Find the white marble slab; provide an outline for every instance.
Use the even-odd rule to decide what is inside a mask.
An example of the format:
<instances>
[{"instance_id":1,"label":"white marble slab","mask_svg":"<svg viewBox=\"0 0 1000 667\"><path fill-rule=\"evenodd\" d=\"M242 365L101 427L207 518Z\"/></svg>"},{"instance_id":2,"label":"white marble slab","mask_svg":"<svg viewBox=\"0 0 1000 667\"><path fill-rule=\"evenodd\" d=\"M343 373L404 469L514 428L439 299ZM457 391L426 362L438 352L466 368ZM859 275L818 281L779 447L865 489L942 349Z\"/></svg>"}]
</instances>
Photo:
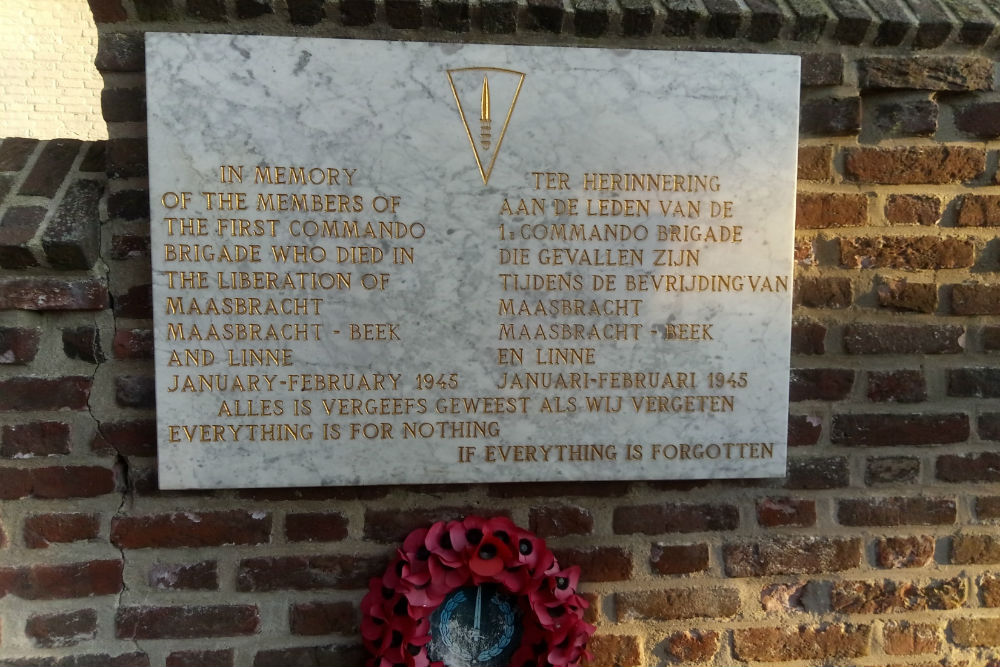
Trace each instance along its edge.
<instances>
[{"instance_id":1,"label":"white marble slab","mask_svg":"<svg viewBox=\"0 0 1000 667\"><path fill-rule=\"evenodd\" d=\"M146 35L160 480L164 489L489 481L653 479L782 476L785 464L799 73L795 57L159 33Z\"/></svg>"}]
</instances>

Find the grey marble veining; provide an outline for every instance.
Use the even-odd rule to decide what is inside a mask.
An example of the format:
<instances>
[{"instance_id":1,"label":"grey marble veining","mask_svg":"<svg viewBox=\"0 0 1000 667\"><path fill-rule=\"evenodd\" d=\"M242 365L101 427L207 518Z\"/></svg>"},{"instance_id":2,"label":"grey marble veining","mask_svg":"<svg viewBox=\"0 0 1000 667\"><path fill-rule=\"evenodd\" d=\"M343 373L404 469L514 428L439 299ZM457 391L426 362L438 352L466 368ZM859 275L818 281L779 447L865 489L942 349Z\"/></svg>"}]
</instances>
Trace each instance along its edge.
<instances>
[{"instance_id":1,"label":"grey marble veining","mask_svg":"<svg viewBox=\"0 0 1000 667\"><path fill-rule=\"evenodd\" d=\"M148 33L147 76L160 481L165 489L441 482L759 477L784 475L785 460L799 75L797 58L783 56L384 42L326 39Z\"/></svg>"}]
</instances>

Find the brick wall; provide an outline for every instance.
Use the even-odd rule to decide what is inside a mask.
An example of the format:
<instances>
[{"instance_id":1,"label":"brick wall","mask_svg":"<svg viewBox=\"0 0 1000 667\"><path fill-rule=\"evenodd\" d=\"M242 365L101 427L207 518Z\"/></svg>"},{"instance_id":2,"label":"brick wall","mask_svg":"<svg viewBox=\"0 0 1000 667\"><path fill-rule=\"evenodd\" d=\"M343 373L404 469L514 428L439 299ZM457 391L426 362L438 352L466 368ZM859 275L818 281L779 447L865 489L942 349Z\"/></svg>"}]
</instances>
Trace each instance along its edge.
<instances>
[{"instance_id":1,"label":"brick wall","mask_svg":"<svg viewBox=\"0 0 1000 667\"><path fill-rule=\"evenodd\" d=\"M1000 241L1000 99L994 61L998 16L970 1L744 0L488 0L471 5L459 0L90 0L100 35L97 63L104 80L102 107L111 139L106 142L3 140L0 159L0 665L292 665L360 666L359 603L368 577L383 570L401 537L417 526L470 513L503 513L549 540L561 562L581 564L598 632L591 644L599 667L681 665L1000 666ZM776 52L804 55L788 477L778 481L459 485L164 493L156 489L142 33L148 29Z\"/></svg>"}]
</instances>

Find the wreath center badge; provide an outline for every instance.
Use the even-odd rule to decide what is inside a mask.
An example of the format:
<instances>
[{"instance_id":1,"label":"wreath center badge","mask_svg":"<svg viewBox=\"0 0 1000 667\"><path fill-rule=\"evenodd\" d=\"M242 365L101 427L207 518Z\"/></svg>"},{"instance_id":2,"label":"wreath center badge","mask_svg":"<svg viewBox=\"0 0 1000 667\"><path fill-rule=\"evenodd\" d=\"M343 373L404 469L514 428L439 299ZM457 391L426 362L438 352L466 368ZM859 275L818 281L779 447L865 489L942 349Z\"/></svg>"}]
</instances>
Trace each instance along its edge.
<instances>
[{"instance_id":1,"label":"wreath center badge","mask_svg":"<svg viewBox=\"0 0 1000 667\"><path fill-rule=\"evenodd\" d=\"M579 567L561 568L543 540L505 518L468 517L460 521L441 522L410 532L382 577L372 579L362 603L362 635L369 657L365 667L577 667L590 656L585 645L596 628L582 620L588 603L575 592L580 576Z\"/></svg>"}]
</instances>

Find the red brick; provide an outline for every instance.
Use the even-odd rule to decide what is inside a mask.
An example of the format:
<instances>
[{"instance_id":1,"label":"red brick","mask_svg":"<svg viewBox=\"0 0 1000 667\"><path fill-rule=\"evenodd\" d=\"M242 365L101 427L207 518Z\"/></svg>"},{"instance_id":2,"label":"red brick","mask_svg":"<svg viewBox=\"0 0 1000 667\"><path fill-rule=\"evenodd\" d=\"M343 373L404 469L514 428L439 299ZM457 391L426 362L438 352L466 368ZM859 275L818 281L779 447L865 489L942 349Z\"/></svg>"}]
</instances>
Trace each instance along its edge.
<instances>
[{"instance_id":1,"label":"red brick","mask_svg":"<svg viewBox=\"0 0 1000 667\"><path fill-rule=\"evenodd\" d=\"M148 284L134 285L123 293L116 294L113 302L114 312L117 317L137 319L149 319L153 317L152 294L152 286Z\"/></svg>"},{"instance_id":2,"label":"red brick","mask_svg":"<svg viewBox=\"0 0 1000 667\"><path fill-rule=\"evenodd\" d=\"M619 635L597 634L590 639L587 645L587 649L594 657L590 660L582 663L594 667L639 667L643 664L642 659L641 644L638 637L630 635Z\"/></svg>"},{"instance_id":3,"label":"red brick","mask_svg":"<svg viewBox=\"0 0 1000 667\"><path fill-rule=\"evenodd\" d=\"M865 226L868 221L868 198L865 194L809 192L799 192L796 201L796 215L795 228L800 229L817 229Z\"/></svg>"},{"instance_id":4,"label":"red brick","mask_svg":"<svg viewBox=\"0 0 1000 667\"><path fill-rule=\"evenodd\" d=\"M835 444L870 446L896 446L925 445L964 442L969 438L970 430L968 416L964 414L923 415L917 414L845 414L834 415L831 431L831 442Z\"/></svg>"},{"instance_id":5,"label":"red brick","mask_svg":"<svg viewBox=\"0 0 1000 667\"><path fill-rule=\"evenodd\" d=\"M856 538L794 537L776 537L752 542L723 544L723 555L726 574L731 577L751 577L771 575L808 574L838 572L858 567L861 563L863 548L861 540Z\"/></svg>"},{"instance_id":6,"label":"red brick","mask_svg":"<svg viewBox=\"0 0 1000 667\"><path fill-rule=\"evenodd\" d=\"M552 549L556 559L562 567L580 566L588 582L626 581L631 578L632 566L632 557L628 551L620 547L596 547Z\"/></svg>"},{"instance_id":7,"label":"red brick","mask_svg":"<svg viewBox=\"0 0 1000 667\"><path fill-rule=\"evenodd\" d=\"M116 331L112 344L113 354L116 359L128 360L133 359L152 359L154 355L154 346L152 329L122 329Z\"/></svg>"},{"instance_id":8,"label":"red brick","mask_svg":"<svg viewBox=\"0 0 1000 667\"><path fill-rule=\"evenodd\" d=\"M1000 481L1000 453L994 452L982 452L984 453L961 455L942 455L938 457L936 464L936 477L943 481L956 483L967 482L993 482Z\"/></svg>"},{"instance_id":9,"label":"red brick","mask_svg":"<svg viewBox=\"0 0 1000 667\"><path fill-rule=\"evenodd\" d=\"M358 629L357 611L351 602L310 602L291 605L289 612L291 634L311 636L335 634L350 635L355 634Z\"/></svg>"},{"instance_id":10,"label":"red brick","mask_svg":"<svg viewBox=\"0 0 1000 667\"><path fill-rule=\"evenodd\" d=\"M166 656L166 667L234 667L234 649L220 649L218 650L194 650L174 651Z\"/></svg>"},{"instance_id":11,"label":"red brick","mask_svg":"<svg viewBox=\"0 0 1000 667\"><path fill-rule=\"evenodd\" d=\"M23 498L31 495L33 482L32 478L33 472L29 469L0 467L0 499L7 500Z\"/></svg>"},{"instance_id":12,"label":"red brick","mask_svg":"<svg viewBox=\"0 0 1000 667\"><path fill-rule=\"evenodd\" d=\"M922 567L930 563L933 559L935 548L935 539L931 536L917 536L881 537L876 540L875 547L876 564L884 568L903 568Z\"/></svg>"},{"instance_id":13,"label":"red brick","mask_svg":"<svg viewBox=\"0 0 1000 667\"><path fill-rule=\"evenodd\" d=\"M798 153L797 176L799 180L814 181L828 181L833 179L833 146L829 145L822 146L799 146Z\"/></svg>"},{"instance_id":14,"label":"red brick","mask_svg":"<svg viewBox=\"0 0 1000 667\"><path fill-rule=\"evenodd\" d=\"M994 227L1000 225L1000 195L987 195L967 194L960 197L956 225L960 227Z\"/></svg>"},{"instance_id":15,"label":"red brick","mask_svg":"<svg viewBox=\"0 0 1000 667\"><path fill-rule=\"evenodd\" d=\"M950 354L963 352L965 347L965 328L958 325L893 325L871 324L850 324L845 327L843 336L845 349L850 354Z\"/></svg>"},{"instance_id":16,"label":"red brick","mask_svg":"<svg viewBox=\"0 0 1000 667\"><path fill-rule=\"evenodd\" d=\"M814 266L817 262L814 245L811 239L800 239L795 239L793 254L793 258L797 267L809 267Z\"/></svg>"},{"instance_id":17,"label":"red brick","mask_svg":"<svg viewBox=\"0 0 1000 667\"><path fill-rule=\"evenodd\" d=\"M62 514L54 513L33 515L25 518L24 523L24 537L25 545L29 548L46 548L51 544L72 542L95 539L99 536L100 526L100 518L99 514L69 513Z\"/></svg>"},{"instance_id":18,"label":"red brick","mask_svg":"<svg viewBox=\"0 0 1000 667\"><path fill-rule=\"evenodd\" d=\"M709 566L709 546L705 543L677 545L653 544L651 548L650 564L654 573L669 575L685 574L706 571Z\"/></svg>"},{"instance_id":19,"label":"red brick","mask_svg":"<svg viewBox=\"0 0 1000 667\"><path fill-rule=\"evenodd\" d=\"M396 510L366 510L364 537L369 540L392 543L400 542L413 530L429 526L436 521L461 519L465 516L474 514L486 517L501 516L509 517L509 511L484 511L478 508L464 507L440 507L438 508L402 511Z\"/></svg>"},{"instance_id":20,"label":"red brick","mask_svg":"<svg viewBox=\"0 0 1000 667\"><path fill-rule=\"evenodd\" d=\"M889 279L878 285L876 289L876 294L880 307L892 310L927 313L933 313L938 307L938 289L935 283L912 283L904 279Z\"/></svg>"},{"instance_id":21,"label":"red brick","mask_svg":"<svg viewBox=\"0 0 1000 667\"><path fill-rule=\"evenodd\" d=\"M940 184L969 182L985 173L985 149L951 145L934 145L929 146L884 148L874 147L849 148L845 150L845 175L849 180L864 183L896 185L901 184Z\"/></svg>"},{"instance_id":22,"label":"red brick","mask_svg":"<svg viewBox=\"0 0 1000 667\"><path fill-rule=\"evenodd\" d=\"M845 277L803 277L794 281L793 305L809 308L827 308L838 309L850 307L853 299L852 285L850 279Z\"/></svg>"},{"instance_id":23,"label":"red brick","mask_svg":"<svg viewBox=\"0 0 1000 667\"><path fill-rule=\"evenodd\" d=\"M97 627L97 615L95 609L84 609L73 612L33 615L28 618L25 628L25 635L31 640L33 645L40 648L57 648L73 646L96 637Z\"/></svg>"},{"instance_id":24,"label":"red brick","mask_svg":"<svg viewBox=\"0 0 1000 667\"><path fill-rule=\"evenodd\" d=\"M613 529L615 534L631 534L638 533L650 535L665 533L683 533L734 530L739 527L739 513L736 505L729 505L678 503L663 503L654 505L626 506L615 508L613 516Z\"/></svg>"},{"instance_id":25,"label":"red brick","mask_svg":"<svg viewBox=\"0 0 1000 667\"><path fill-rule=\"evenodd\" d=\"M108 217L112 219L148 221L150 217L149 199L147 190L130 190L113 191L108 195L107 202ZM126 235L122 237L117 235L112 237L111 256L116 259L150 259L149 238Z\"/></svg>"},{"instance_id":26,"label":"red brick","mask_svg":"<svg viewBox=\"0 0 1000 667\"><path fill-rule=\"evenodd\" d=\"M0 599L7 594L26 600L49 600L66 599L118 594L122 588L123 561L117 560L96 560L94 561L55 565L39 565L10 568L0 568Z\"/></svg>"},{"instance_id":27,"label":"red brick","mask_svg":"<svg viewBox=\"0 0 1000 667\"><path fill-rule=\"evenodd\" d=\"M594 525L593 514L587 509L582 507L560 505L562 506L551 506L533 507L530 512L529 529L541 538L561 537L569 535L587 535L592 533Z\"/></svg>"},{"instance_id":28,"label":"red brick","mask_svg":"<svg viewBox=\"0 0 1000 667\"><path fill-rule=\"evenodd\" d=\"M979 367L975 368L954 368L946 370L947 395L952 397L965 398L995 398L1000 397L1000 369L989 367Z\"/></svg>"},{"instance_id":29,"label":"red brick","mask_svg":"<svg viewBox=\"0 0 1000 667\"><path fill-rule=\"evenodd\" d=\"M147 175L148 156L147 151L147 142L145 138L116 138L108 141L106 145L107 167L107 175L112 178L142 177Z\"/></svg>"},{"instance_id":30,"label":"red brick","mask_svg":"<svg viewBox=\"0 0 1000 667\"><path fill-rule=\"evenodd\" d=\"M148 457L155 456L156 450L156 421L151 419L140 419L140 420L109 422L101 424L91 443L91 449L96 452L105 453L115 453L127 456L137 456Z\"/></svg>"},{"instance_id":31,"label":"red brick","mask_svg":"<svg viewBox=\"0 0 1000 667\"><path fill-rule=\"evenodd\" d=\"M388 495L390 489L398 489L398 486L359 486L355 487L305 487L281 489L246 489L237 491L237 498L245 500L250 500L256 502L308 501L353 501L360 500L364 501L382 498Z\"/></svg>"},{"instance_id":32,"label":"red brick","mask_svg":"<svg viewBox=\"0 0 1000 667\"><path fill-rule=\"evenodd\" d=\"M655 590L619 592L615 594L616 619L619 623L635 620L645 620L664 621L697 618L730 618L740 613L740 597L736 588L699 586L695 587L673 588Z\"/></svg>"},{"instance_id":33,"label":"red brick","mask_svg":"<svg viewBox=\"0 0 1000 667\"><path fill-rule=\"evenodd\" d=\"M950 498L919 497L895 497L852 499L843 499L838 502L837 521L846 526L886 526L909 525L949 525L955 522L957 513L955 500Z\"/></svg>"},{"instance_id":34,"label":"red brick","mask_svg":"<svg viewBox=\"0 0 1000 667\"><path fill-rule=\"evenodd\" d=\"M985 574L979 578L979 586L980 598L982 606L992 608L1000 607L1000 577L994 574Z\"/></svg>"},{"instance_id":35,"label":"red brick","mask_svg":"<svg viewBox=\"0 0 1000 667\"><path fill-rule=\"evenodd\" d=\"M868 388L867 395L870 400L877 402L888 402L911 403L921 402L927 400L927 387L923 372L919 370L896 370L892 371L868 371Z\"/></svg>"},{"instance_id":36,"label":"red brick","mask_svg":"<svg viewBox=\"0 0 1000 667\"><path fill-rule=\"evenodd\" d=\"M152 548L203 547L209 546L265 544L269 542L272 521L270 513L237 510L208 512L180 512L130 517L116 517L111 523L111 542L117 547L127 549Z\"/></svg>"},{"instance_id":37,"label":"red brick","mask_svg":"<svg viewBox=\"0 0 1000 667\"><path fill-rule=\"evenodd\" d=\"M664 646L665 653L671 660L686 664L708 662L717 654L720 644L720 634L715 631L701 631L696 630L675 632L668 637Z\"/></svg>"},{"instance_id":38,"label":"red brick","mask_svg":"<svg viewBox=\"0 0 1000 667\"><path fill-rule=\"evenodd\" d=\"M849 369L803 368L792 368L790 374L789 401L794 402L812 400L835 401L845 399L849 394L854 382L854 371Z\"/></svg>"},{"instance_id":39,"label":"red brick","mask_svg":"<svg viewBox=\"0 0 1000 667\"><path fill-rule=\"evenodd\" d=\"M870 486L906 483L918 481L920 471L920 461L915 457L871 457L866 460L865 483Z\"/></svg>"},{"instance_id":40,"label":"red brick","mask_svg":"<svg viewBox=\"0 0 1000 667\"><path fill-rule=\"evenodd\" d=\"M127 260L140 259L148 261L151 259L150 248L150 240L149 236L130 234L120 234L112 236L110 252L110 258L117 260Z\"/></svg>"},{"instance_id":41,"label":"red brick","mask_svg":"<svg viewBox=\"0 0 1000 667\"><path fill-rule=\"evenodd\" d=\"M2 429L2 439L0 439L0 456L7 458L20 458L32 456L49 456L70 453L70 427L67 423L52 421L6 425Z\"/></svg>"},{"instance_id":42,"label":"red brick","mask_svg":"<svg viewBox=\"0 0 1000 667\"><path fill-rule=\"evenodd\" d=\"M791 333L791 354L820 355L825 353L825 340L827 329L824 325L814 321L805 319L798 319L793 321Z\"/></svg>"},{"instance_id":43,"label":"red brick","mask_svg":"<svg viewBox=\"0 0 1000 667\"><path fill-rule=\"evenodd\" d=\"M115 378L115 397L117 405L128 408L155 408L155 378L147 376L120 376Z\"/></svg>"},{"instance_id":44,"label":"red brick","mask_svg":"<svg viewBox=\"0 0 1000 667\"><path fill-rule=\"evenodd\" d=\"M364 557L349 555L331 555L327 556L296 556L251 558L240 561L237 569L236 590L242 592L261 592L283 590L360 589L367 587L369 578L381 575L386 565L386 559L379 557Z\"/></svg>"},{"instance_id":45,"label":"red brick","mask_svg":"<svg viewBox=\"0 0 1000 667\"><path fill-rule=\"evenodd\" d=\"M938 653L941 647L941 643L936 625L928 623L913 623L906 621L887 621L883 627L883 644L885 652L890 655L908 655L934 653Z\"/></svg>"},{"instance_id":46,"label":"red brick","mask_svg":"<svg viewBox=\"0 0 1000 667\"><path fill-rule=\"evenodd\" d=\"M846 457L804 457L802 458L792 458L788 460L785 484L785 488L803 490L819 490L845 487L849 485L849 471Z\"/></svg>"},{"instance_id":47,"label":"red brick","mask_svg":"<svg viewBox=\"0 0 1000 667\"><path fill-rule=\"evenodd\" d=\"M116 481L113 469L96 466L53 466L22 471L30 476L30 494L36 498L58 498L95 497L116 491Z\"/></svg>"},{"instance_id":48,"label":"red brick","mask_svg":"<svg viewBox=\"0 0 1000 667\"><path fill-rule=\"evenodd\" d=\"M218 605L214 606L176 606L166 607L144 606L130 606L119 608L116 614L116 625L115 636L119 639L179 639L244 636L256 634L261 626L257 607L252 605Z\"/></svg>"},{"instance_id":49,"label":"red brick","mask_svg":"<svg viewBox=\"0 0 1000 667\"><path fill-rule=\"evenodd\" d=\"M814 525L816 521L816 512L815 501L811 499L800 499L785 497L770 497L757 500L756 505L757 520L759 525L767 527L786 526L792 526L805 527Z\"/></svg>"},{"instance_id":50,"label":"red brick","mask_svg":"<svg viewBox=\"0 0 1000 667\"><path fill-rule=\"evenodd\" d=\"M80 410L87 409L92 382L92 378L79 376L71 376L59 378L18 377L0 380L0 411L12 411L23 412L37 410L57 410L61 409Z\"/></svg>"},{"instance_id":51,"label":"red brick","mask_svg":"<svg viewBox=\"0 0 1000 667\"><path fill-rule=\"evenodd\" d=\"M789 415L788 440L788 446L792 447L797 446L804 446L815 445L819 440L822 429L822 422L821 418L807 415Z\"/></svg>"},{"instance_id":52,"label":"red brick","mask_svg":"<svg viewBox=\"0 0 1000 667\"><path fill-rule=\"evenodd\" d=\"M95 278L71 279L34 277L10 279L0 281L0 310L54 311L59 310L103 310L109 307L109 298L106 286L102 280Z\"/></svg>"},{"instance_id":53,"label":"red brick","mask_svg":"<svg viewBox=\"0 0 1000 667\"><path fill-rule=\"evenodd\" d=\"M1000 644L1000 618L960 618L952 621L949 626L952 642L956 645L962 647L980 647L993 649Z\"/></svg>"},{"instance_id":54,"label":"red brick","mask_svg":"<svg viewBox=\"0 0 1000 667\"><path fill-rule=\"evenodd\" d=\"M342 540L347 537L348 521L346 517L339 513L332 512L328 513L291 513L286 516L285 523L285 537L290 542L330 542Z\"/></svg>"},{"instance_id":55,"label":"red brick","mask_svg":"<svg viewBox=\"0 0 1000 667\"><path fill-rule=\"evenodd\" d=\"M0 268L18 270L38 266L38 262L29 244L35 236L43 222L47 211L44 207L32 206L12 206L4 214L0 222Z\"/></svg>"},{"instance_id":56,"label":"red brick","mask_svg":"<svg viewBox=\"0 0 1000 667\"><path fill-rule=\"evenodd\" d=\"M981 139L991 139L1000 137L1000 102L980 102L959 106L954 113L954 120L956 128L960 131Z\"/></svg>"},{"instance_id":57,"label":"red brick","mask_svg":"<svg viewBox=\"0 0 1000 667\"><path fill-rule=\"evenodd\" d=\"M217 562L213 560L209 560L193 563L154 563L148 573L147 582L150 587L157 590L218 590L219 582Z\"/></svg>"},{"instance_id":58,"label":"red brick","mask_svg":"<svg viewBox=\"0 0 1000 667\"><path fill-rule=\"evenodd\" d=\"M27 177L18 191L20 195L39 196L50 198L54 197L80 151L83 142L73 139L56 139L43 143L43 148Z\"/></svg>"},{"instance_id":59,"label":"red brick","mask_svg":"<svg viewBox=\"0 0 1000 667\"><path fill-rule=\"evenodd\" d=\"M890 224L931 226L937 224L941 217L942 211L941 200L938 196L929 195L889 194L884 211L886 219Z\"/></svg>"},{"instance_id":60,"label":"red brick","mask_svg":"<svg viewBox=\"0 0 1000 667\"><path fill-rule=\"evenodd\" d=\"M735 629L733 635L733 655L740 661L776 662L798 660L827 661L868 656L871 633L871 627L867 625L852 625L831 624L815 627L806 626Z\"/></svg>"},{"instance_id":61,"label":"red brick","mask_svg":"<svg viewBox=\"0 0 1000 667\"><path fill-rule=\"evenodd\" d=\"M861 98L856 96L850 97L827 97L804 100L801 104L799 130L802 135L839 136L857 134L861 126Z\"/></svg>"},{"instance_id":62,"label":"red brick","mask_svg":"<svg viewBox=\"0 0 1000 667\"><path fill-rule=\"evenodd\" d=\"M993 64L989 58L969 56L920 55L907 54L906 56L882 56L861 58L858 63L859 85L862 90L875 89L947 91L973 91L993 89Z\"/></svg>"},{"instance_id":63,"label":"red brick","mask_svg":"<svg viewBox=\"0 0 1000 667\"><path fill-rule=\"evenodd\" d=\"M256 652L253 662L253 667L310 667L322 665L347 666L352 666L365 664L368 655L360 645L318 646L260 650Z\"/></svg>"},{"instance_id":64,"label":"red brick","mask_svg":"<svg viewBox=\"0 0 1000 667\"><path fill-rule=\"evenodd\" d=\"M951 287L951 312L955 315L1000 315L1000 286L973 284L956 284Z\"/></svg>"},{"instance_id":65,"label":"red brick","mask_svg":"<svg viewBox=\"0 0 1000 667\"><path fill-rule=\"evenodd\" d=\"M26 165L30 157L40 142L36 139L22 138L12 138L3 139L0 143L0 172L16 172L22 170Z\"/></svg>"},{"instance_id":66,"label":"red brick","mask_svg":"<svg viewBox=\"0 0 1000 667\"><path fill-rule=\"evenodd\" d=\"M916 237L883 236L871 238L840 238L840 264L847 268L888 268L914 270L925 269L967 268L972 266L975 260L975 244L971 241L950 237L944 238L928 236Z\"/></svg>"}]
</instances>

